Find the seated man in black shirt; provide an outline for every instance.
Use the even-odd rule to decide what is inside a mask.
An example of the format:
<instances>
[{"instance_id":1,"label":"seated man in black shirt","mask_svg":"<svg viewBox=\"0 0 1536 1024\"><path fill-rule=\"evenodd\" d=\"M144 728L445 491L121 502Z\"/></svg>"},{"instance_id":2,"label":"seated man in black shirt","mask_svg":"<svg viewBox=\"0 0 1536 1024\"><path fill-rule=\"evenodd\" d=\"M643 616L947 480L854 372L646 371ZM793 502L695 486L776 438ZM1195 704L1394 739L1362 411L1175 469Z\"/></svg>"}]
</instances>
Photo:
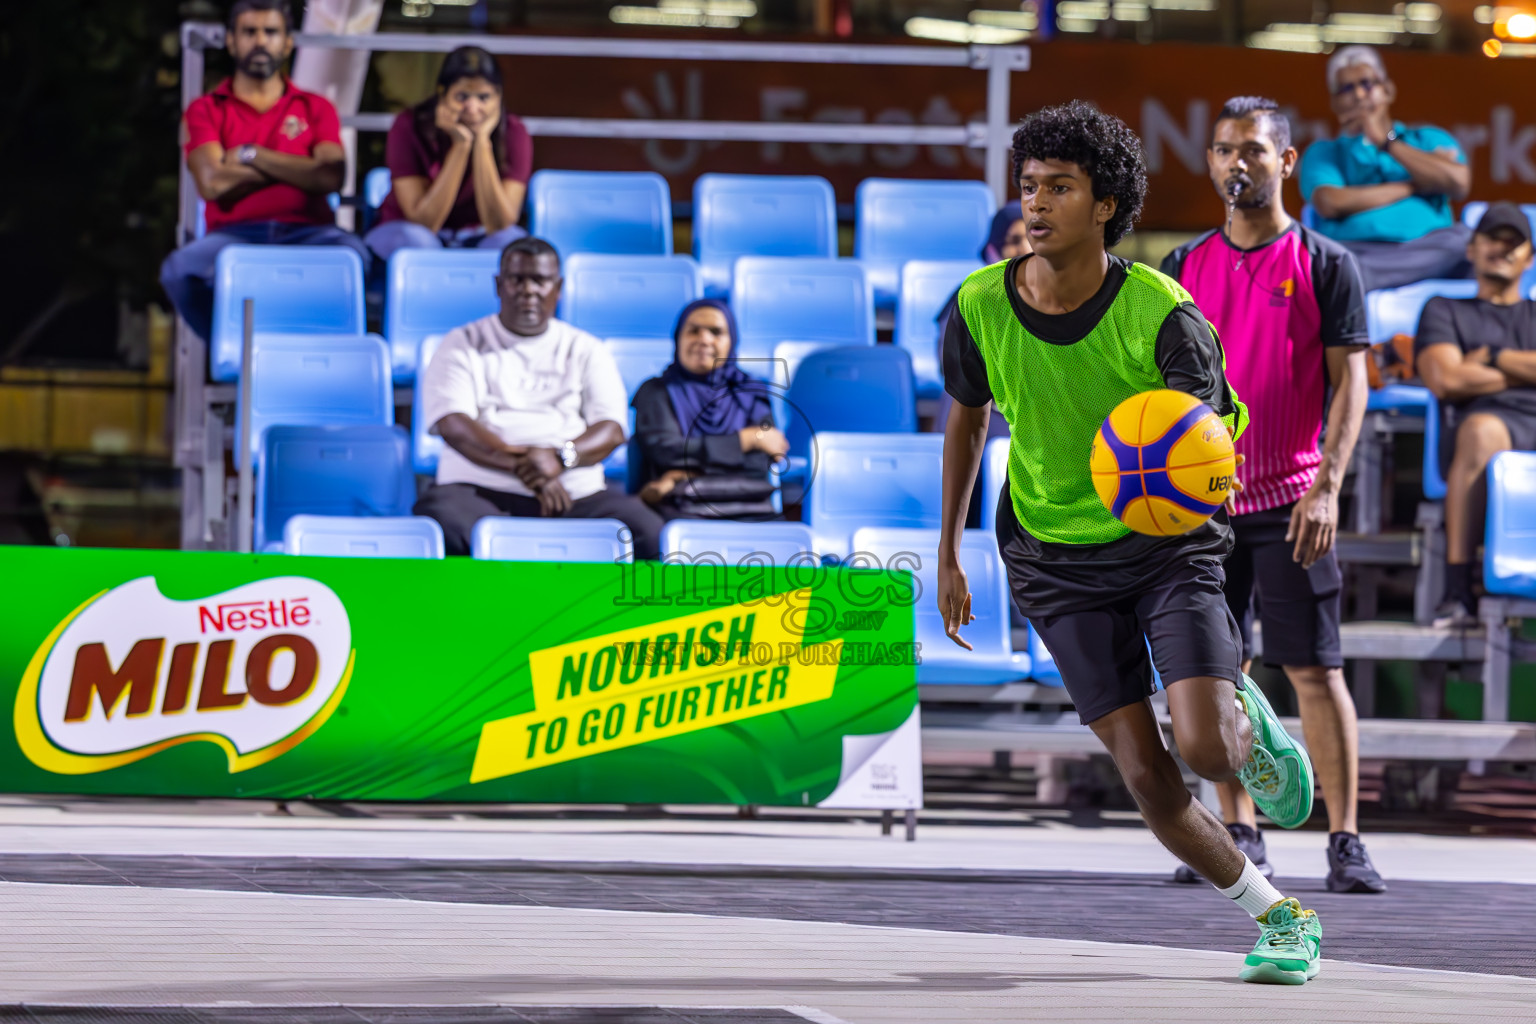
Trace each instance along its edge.
<instances>
[{"instance_id":1,"label":"seated man in black shirt","mask_svg":"<svg viewBox=\"0 0 1536 1024\"><path fill-rule=\"evenodd\" d=\"M1494 203L1480 220L1467 250L1478 282L1477 298L1456 300L1436 296L1425 305L1415 339L1415 364L1422 380L1442 403L1441 466L1448 482L1445 509L1448 561L1446 596L1435 620L1440 626L1475 622L1471 564L1484 517L1485 469L1492 456L1503 450L1536 450L1536 302L1521 297L1520 276L1531 266L1533 253L1529 221L1513 203Z\"/></svg>"}]
</instances>

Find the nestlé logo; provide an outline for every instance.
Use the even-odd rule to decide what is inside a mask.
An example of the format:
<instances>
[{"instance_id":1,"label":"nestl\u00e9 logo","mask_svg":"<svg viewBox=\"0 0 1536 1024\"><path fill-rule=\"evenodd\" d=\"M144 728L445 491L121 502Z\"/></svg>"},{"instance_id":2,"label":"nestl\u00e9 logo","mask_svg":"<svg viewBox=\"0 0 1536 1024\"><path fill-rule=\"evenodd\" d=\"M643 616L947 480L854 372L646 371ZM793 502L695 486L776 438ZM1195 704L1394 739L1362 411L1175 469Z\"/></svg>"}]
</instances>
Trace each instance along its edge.
<instances>
[{"instance_id":1,"label":"nestl\u00e9 logo","mask_svg":"<svg viewBox=\"0 0 1536 1024\"><path fill-rule=\"evenodd\" d=\"M76 774L100 771L136 761L180 743L206 740L225 750L232 773L266 763L302 742L326 721L344 694L353 663L349 620L339 597L321 582L297 576L257 581L217 595L185 602L162 596L154 578L144 576L92 598L61 622L33 656L18 692L14 723L22 749L34 763L55 773Z\"/></svg>"}]
</instances>

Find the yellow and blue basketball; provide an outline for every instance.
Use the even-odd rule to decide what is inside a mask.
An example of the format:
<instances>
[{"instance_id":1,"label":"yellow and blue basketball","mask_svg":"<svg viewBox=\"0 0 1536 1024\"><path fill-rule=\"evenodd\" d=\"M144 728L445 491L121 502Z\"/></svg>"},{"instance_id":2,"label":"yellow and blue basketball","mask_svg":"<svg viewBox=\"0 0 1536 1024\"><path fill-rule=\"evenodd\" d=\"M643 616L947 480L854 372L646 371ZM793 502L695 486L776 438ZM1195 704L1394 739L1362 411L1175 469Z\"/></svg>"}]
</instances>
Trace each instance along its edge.
<instances>
[{"instance_id":1,"label":"yellow and blue basketball","mask_svg":"<svg viewBox=\"0 0 1536 1024\"><path fill-rule=\"evenodd\" d=\"M1153 536L1179 535L1194 529L1211 517L1228 498L1235 470L1235 453L1229 431L1213 409L1188 393L1165 389L1141 393L1125 400L1106 418L1095 439L1089 463L1094 486L1103 504L1132 531Z\"/></svg>"}]
</instances>

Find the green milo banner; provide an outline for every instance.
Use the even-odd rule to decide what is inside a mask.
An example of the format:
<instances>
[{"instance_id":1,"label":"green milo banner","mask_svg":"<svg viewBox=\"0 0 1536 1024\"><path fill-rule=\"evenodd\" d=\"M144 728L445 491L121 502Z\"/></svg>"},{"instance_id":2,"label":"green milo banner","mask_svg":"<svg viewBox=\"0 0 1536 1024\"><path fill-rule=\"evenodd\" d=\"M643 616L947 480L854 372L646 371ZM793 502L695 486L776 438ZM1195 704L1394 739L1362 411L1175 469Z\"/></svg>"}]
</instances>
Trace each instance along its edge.
<instances>
[{"instance_id":1,"label":"green milo banner","mask_svg":"<svg viewBox=\"0 0 1536 1024\"><path fill-rule=\"evenodd\" d=\"M912 608L915 584L907 572L800 567L386 560L199 553L0 547L0 705L11 711L10 736L0 740L0 774L8 791L397 801L716 802L891 808L920 806L921 786Z\"/></svg>"}]
</instances>

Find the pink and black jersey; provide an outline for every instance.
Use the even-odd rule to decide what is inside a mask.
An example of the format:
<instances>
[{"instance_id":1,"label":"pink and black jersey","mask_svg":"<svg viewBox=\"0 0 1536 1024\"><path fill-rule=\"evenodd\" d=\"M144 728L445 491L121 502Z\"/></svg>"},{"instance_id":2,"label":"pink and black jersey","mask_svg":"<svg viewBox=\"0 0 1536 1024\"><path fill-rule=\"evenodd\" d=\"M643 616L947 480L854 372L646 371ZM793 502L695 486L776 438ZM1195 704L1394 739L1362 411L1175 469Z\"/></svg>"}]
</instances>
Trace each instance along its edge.
<instances>
[{"instance_id":1,"label":"pink and black jersey","mask_svg":"<svg viewBox=\"0 0 1536 1024\"><path fill-rule=\"evenodd\" d=\"M1320 442L1328 385L1324 349L1329 346L1364 346L1367 342L1363 289L1354 258L1338 244L1294 222L1275 239L1249 251L1236 248L1221 231L1209 231L1171 253L1163 262L1162 272L1180 281L1216 331L1226 355L1228 381L1249 409L1251 425L1235 446L1246 459L1240 473L1245 489L1236 498L1236 513L1242 515L1290 505L1313 485L1321 461Z\"/></svg>"}]
</instances>

